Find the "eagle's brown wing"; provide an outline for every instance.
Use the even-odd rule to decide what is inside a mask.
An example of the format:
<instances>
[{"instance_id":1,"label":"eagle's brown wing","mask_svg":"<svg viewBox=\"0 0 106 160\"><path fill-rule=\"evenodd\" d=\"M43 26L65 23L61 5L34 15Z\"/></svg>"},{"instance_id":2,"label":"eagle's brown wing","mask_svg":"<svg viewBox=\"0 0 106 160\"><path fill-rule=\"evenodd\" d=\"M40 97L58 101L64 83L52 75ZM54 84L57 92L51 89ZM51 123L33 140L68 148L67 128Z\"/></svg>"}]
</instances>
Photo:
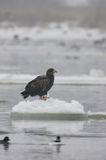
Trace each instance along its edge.
<instances>
[{"instance_id":1,"label":"eagle's brown wing","mask_svg":"<svg viewBox=\"0 0 106 160\"><path fill-rule=\"evenodd\" d=\"M25 88L30 94L36 92L34 93L39 94L38 92L42 92L46 91L46 89L49 84L49 79L45 76L38 76L38 77L29 82Z\"/></svg>"}]
</instances>

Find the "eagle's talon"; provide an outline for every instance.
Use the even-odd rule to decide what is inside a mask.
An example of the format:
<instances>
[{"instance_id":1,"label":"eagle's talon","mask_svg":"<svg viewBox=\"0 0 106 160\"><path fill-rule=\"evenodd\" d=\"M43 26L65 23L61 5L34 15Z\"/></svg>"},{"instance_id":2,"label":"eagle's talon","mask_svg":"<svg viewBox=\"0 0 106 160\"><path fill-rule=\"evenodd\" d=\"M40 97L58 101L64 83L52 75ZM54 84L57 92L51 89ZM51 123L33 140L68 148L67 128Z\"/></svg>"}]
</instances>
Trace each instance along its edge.
<instances>
[{"instance_id":1,"label":"eagle's talon","mask_svg":"<svg viewBox=\"0 0 106 160\"><path fill-rule=\"evenodd\" d=\"M46 97L48 96L46 95L40 97L41 100L45 100L45 101L50 97Z\"/></svg>"}]
</instances>

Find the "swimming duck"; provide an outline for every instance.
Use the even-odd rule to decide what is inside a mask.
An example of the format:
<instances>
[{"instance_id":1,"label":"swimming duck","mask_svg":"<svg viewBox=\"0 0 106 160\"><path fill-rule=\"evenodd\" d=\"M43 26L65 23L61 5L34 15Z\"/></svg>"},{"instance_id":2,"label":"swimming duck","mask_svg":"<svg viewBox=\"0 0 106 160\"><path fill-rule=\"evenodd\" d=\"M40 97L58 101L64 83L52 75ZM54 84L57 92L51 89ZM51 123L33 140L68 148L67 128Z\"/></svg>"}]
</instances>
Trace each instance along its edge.
<instances>
[{"instance_id":1,"label":"swimming duck","mask_svg":"<svg viewBox=\"0 0 106 160\"><path fill-rule=\"evenodd\" d=\"M5 136L3 140L0 140L0 144L8 144L10 139L9 138L7 135L6 138Z\"/></svg>"},{"instance_id":2,"label":"swimming duck","mask_svg":"<svg viewBox=\"0 0 106 160\"><path fill-rule=\"evenodd\" d=\"M57 135L56 140L53 141L57 143L60 142L61 142L61 138L62 137L58 136Z\"/></svg>"}]
</instances>

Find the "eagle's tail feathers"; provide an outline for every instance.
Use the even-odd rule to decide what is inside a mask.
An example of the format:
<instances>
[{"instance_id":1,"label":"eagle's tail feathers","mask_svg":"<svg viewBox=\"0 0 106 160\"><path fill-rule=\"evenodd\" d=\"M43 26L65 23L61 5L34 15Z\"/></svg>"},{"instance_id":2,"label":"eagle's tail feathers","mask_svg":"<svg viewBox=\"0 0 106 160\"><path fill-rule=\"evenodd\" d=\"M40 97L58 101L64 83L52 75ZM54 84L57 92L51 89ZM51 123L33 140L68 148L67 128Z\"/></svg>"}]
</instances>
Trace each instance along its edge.
<instances>
[{"instance_id":1,"label":"eagle's tail feathers","mask_svg":"<svg viewBox=\"0 0 106 160\"><path fill-rule=\"evenodd\" d=\"M22 95L24 99L28 97L29 95L27 91L26 90L22 92L21 91L21 95Z\"/></svg>"}]
</instances>

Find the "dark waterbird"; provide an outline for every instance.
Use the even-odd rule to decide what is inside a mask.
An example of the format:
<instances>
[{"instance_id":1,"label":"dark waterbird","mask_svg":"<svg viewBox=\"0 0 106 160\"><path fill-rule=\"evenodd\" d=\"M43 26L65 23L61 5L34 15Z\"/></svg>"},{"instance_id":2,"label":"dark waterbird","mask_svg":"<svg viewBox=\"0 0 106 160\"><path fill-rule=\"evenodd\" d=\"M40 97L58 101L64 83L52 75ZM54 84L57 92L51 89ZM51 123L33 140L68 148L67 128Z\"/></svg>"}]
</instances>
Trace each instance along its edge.
<instances>
[{"instance_id":1,"label":"dark waterbird","mask_svg":"<svg viewBox=\"0 0 106 160\"><path fill-rule=\"evenodd\" d=\"M28 97L29 96L33 96L31 97L36 96L38 96L36 95L40 96L40 99L45 100L48 98L47 95L47 93L53 85L54 81L54 73L57 72L55 69L51 68L49 68L46 73L46 75L41 75L37 77L31 81L27 84L24 91L20 93L22 94L20 95L22 95L24 99Z\"/></svg>"},{"instance_id":2,"label":"dark waterbird","mask_svg":"<svg viewBox=\"0 0 106 160\"><path fill-rule=\"evenodd\" d=\"M0 144L8 144L10 140L8 136L6 136L6 138L5 136L3 140L0 140Z\"/></svg>"},{"instance_id":3,"label":"dark waterbird","mask_svg":"<svg viewBox=\"0 0 106 160\"><path fill-rule=\"evenodd\" d=\"M56 140L53 141L57 143L61 142L61 138L62 137L58 136L57 135Z\"/></svg>"}]
</instances>

